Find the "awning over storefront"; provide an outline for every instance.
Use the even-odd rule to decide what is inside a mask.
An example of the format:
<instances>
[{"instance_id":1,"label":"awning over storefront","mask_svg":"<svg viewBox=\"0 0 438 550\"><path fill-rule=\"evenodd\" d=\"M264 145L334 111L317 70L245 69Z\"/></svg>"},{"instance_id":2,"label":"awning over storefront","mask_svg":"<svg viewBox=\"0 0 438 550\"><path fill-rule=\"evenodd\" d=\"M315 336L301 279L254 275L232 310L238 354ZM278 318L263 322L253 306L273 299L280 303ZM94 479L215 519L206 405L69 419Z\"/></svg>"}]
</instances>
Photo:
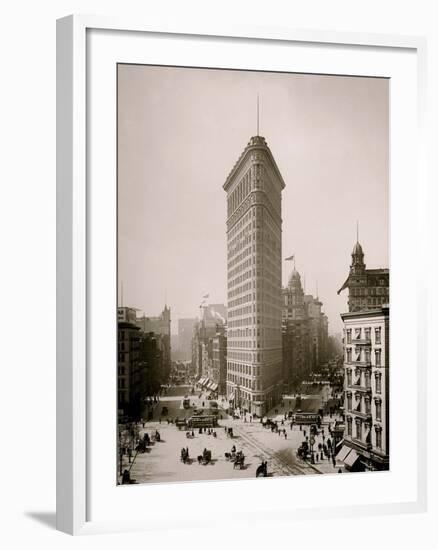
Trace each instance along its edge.
<instances>
[{"instance_id":1,"label":"awning over storefront","mask_svg":"<svg viewBox=\"0 0 438 550\"><path fill-rule=\"evenodd\" d=\"M351 451L346 457L344 460L344 463L351 468L353 467L353 466L356 462L360 458L356 451L352 450Z\"/></svg>"},{"instance_id":2,"label":"awning over storefront","mask_svg":"<svg viewBox=\"0 0 438 550\"><path fill-rule=\"evenodd\" d=\"M201 377L198 382L198 384L200 384L202 386L204 382L204 377Z\"/></svg>"},{"instance_id":3,"label":"awning over storefront","mask_svg":"<svg viewBox=\"0 0 438 550\"><path fill-rule=\"evenodd\" d=\"M218 384L216 383L212 383L211 389L213 390L211 391L216 391L218 387Z\"/></svg>"},{"instance_id":4,"label":"awning over storefront","mask_svg":"<svg viewBox=\"0 0 438 550\"><path fill-rule=\"evenodd\" d=\"M231 393L228 399L229 401L233 401L234 399L234 393Z\"/></svg>"},{"instance_id":5,"label":"awning over storefront","mask_svg":"<svg viewBox=\"0 0 438 550\"><path fill-rule=\"evenodd\" d=\"M344 461L351 452L352 450L351 448L344 445L336 456L337 459L343 461Z\"/></svg>"}]
</instances>

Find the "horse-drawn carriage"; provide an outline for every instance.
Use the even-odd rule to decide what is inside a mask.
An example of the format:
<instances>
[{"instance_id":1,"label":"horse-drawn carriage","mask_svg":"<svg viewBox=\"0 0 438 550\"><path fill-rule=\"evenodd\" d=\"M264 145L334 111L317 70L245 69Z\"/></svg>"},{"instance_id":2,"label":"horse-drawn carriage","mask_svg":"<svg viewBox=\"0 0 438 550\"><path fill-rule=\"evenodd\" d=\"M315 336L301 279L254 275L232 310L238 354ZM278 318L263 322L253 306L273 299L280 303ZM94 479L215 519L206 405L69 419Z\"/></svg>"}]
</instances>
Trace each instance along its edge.
<instances>
[{"instance_id":1,"label":"horse-drawn carriage","mask_svg":"<svg viewBox=\"0 0 438 550\"><path fill-rule=\"evenodd\" d=\"M243 469L244 469L244 465L245 457L242 451L238 451L236 454L233 466L233 469L238 469L236 468Z\"/></svg>"},{"instance_id":2,"label":"horse-drawn carriage","mask_svg":"<svg viewBox=\"0 0 438 550\"><path fill-rule=\"evenodd\" d=\"M264 428L270 428L271 430L277 426L276 422L268 418L262 420L262 424Z\"/></svg>"},{"instance_id":3,"label":"horse-drawn carriage","mask_svg":"<svg viewBox=\"0 0 438 550\"><path fill-rule=\"evenodd\" d=\"M240 469L244 469L245 457L242 451L237 451L236 453L236 449L234 445L230 453L225 452L225 459L233 463L233 469L239 468Z\"/></svg>"},{"instance_id":4,"label":"horse-drawn carriage","mask_svg":"<svg viewBox=\"0 0 438 550\"><path fill-rule=\"evenodd\" d=\"M297 450L297 457L301 459L305 460L310 457L309 456L310 450L309 445L307 441L303 441L300 446Z\"/></svg>"},{"instance_id":5,"label":"horse-drawn carriage","mask_svg":"<svg viewBox=\"0 0 438 550\"><path fill-rule=\"evenodd\" d=\"M181 451L181 455L180 460L185 464L190 461L189 453L188 448L182 448Z\"/></svg>"},{"instance_id":6,"label":"horse-drawn carriage","mask_svg":"<svg viewBox=\"0 0 438 550\"><path fill-rule=\"evenodd\" d=\"M257 467L256 472L256 477L266 477L268 476L267 467L267 461L262 461L262 463Z\"/></svg>"},{"instance_id":7,"label":"horse-drawn carriage","mask_svg":"<svg viewBox=\"0 0 438 550\"><path fill-rule=\"evenodd\" d=\"M212 458L211 450L208 450L205 448L202 454L197 457L198 463L199 464L207 465L208 464L211 462Z\"/></svg>"}]
</instances>

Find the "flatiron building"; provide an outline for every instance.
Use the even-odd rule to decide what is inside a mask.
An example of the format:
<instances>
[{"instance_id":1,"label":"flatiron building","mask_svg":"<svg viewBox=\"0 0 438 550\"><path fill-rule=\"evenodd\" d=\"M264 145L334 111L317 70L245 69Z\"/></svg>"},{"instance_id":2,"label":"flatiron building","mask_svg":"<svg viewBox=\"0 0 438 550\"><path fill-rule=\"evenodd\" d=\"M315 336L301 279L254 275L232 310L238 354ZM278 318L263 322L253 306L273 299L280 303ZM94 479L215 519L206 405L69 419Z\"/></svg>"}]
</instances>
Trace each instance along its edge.
<instances>
[{"instance_id":1,"label":"flatiron building","mask_svg":"<svg viewBox=\"0 0 438 550\"><path fill-rule=\"evenodd\" d=\"M253 136L234 166L223 187L227 194L227 273L228 295L227 372L226 390L228 399L236 406L258 415L263 415L279 401L282 391L282 340L281 241L282 237L281 194L285 184L274 158L263 136Z\"/></svg>"}]
</instances>

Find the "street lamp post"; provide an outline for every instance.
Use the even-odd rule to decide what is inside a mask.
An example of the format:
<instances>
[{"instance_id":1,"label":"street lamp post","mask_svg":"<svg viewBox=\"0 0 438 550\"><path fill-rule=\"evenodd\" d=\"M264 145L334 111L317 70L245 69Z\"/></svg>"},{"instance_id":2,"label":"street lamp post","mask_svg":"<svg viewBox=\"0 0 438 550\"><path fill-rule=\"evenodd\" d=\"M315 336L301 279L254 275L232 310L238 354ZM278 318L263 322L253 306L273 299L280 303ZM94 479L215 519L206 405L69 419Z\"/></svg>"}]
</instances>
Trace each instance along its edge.
<instances>
[{"instance_id":1,"label":"street lamp post","mask_svg":"<svg viewBox=\"0 0 438 550\"><path fill-rule=\"evenodd\" d=\"M314 437L312 436L310 436L309 440L310 444L311 454L311 464L315 464L314 453L313 447L315 442Z\"/></svg>"}]
</instances>

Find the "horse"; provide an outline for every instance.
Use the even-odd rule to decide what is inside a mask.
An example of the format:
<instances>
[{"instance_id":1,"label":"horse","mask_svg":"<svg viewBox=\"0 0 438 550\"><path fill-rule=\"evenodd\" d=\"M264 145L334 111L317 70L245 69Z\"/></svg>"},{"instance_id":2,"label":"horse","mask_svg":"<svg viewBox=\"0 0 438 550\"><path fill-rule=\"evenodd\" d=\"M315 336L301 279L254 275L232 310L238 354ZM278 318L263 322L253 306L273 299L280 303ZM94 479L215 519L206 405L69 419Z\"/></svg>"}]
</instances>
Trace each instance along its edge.
<instances>
[{"instance_id":1,"label":"horse","mask_svg":"<svg viewBox=\"0 0 438 550\"><path fill-rule=\"evenodd\" d=\"M197 458L198 464L202 464L203 458L203 456L202 455L198 455Z\"/></svg>"}]
</instances>

